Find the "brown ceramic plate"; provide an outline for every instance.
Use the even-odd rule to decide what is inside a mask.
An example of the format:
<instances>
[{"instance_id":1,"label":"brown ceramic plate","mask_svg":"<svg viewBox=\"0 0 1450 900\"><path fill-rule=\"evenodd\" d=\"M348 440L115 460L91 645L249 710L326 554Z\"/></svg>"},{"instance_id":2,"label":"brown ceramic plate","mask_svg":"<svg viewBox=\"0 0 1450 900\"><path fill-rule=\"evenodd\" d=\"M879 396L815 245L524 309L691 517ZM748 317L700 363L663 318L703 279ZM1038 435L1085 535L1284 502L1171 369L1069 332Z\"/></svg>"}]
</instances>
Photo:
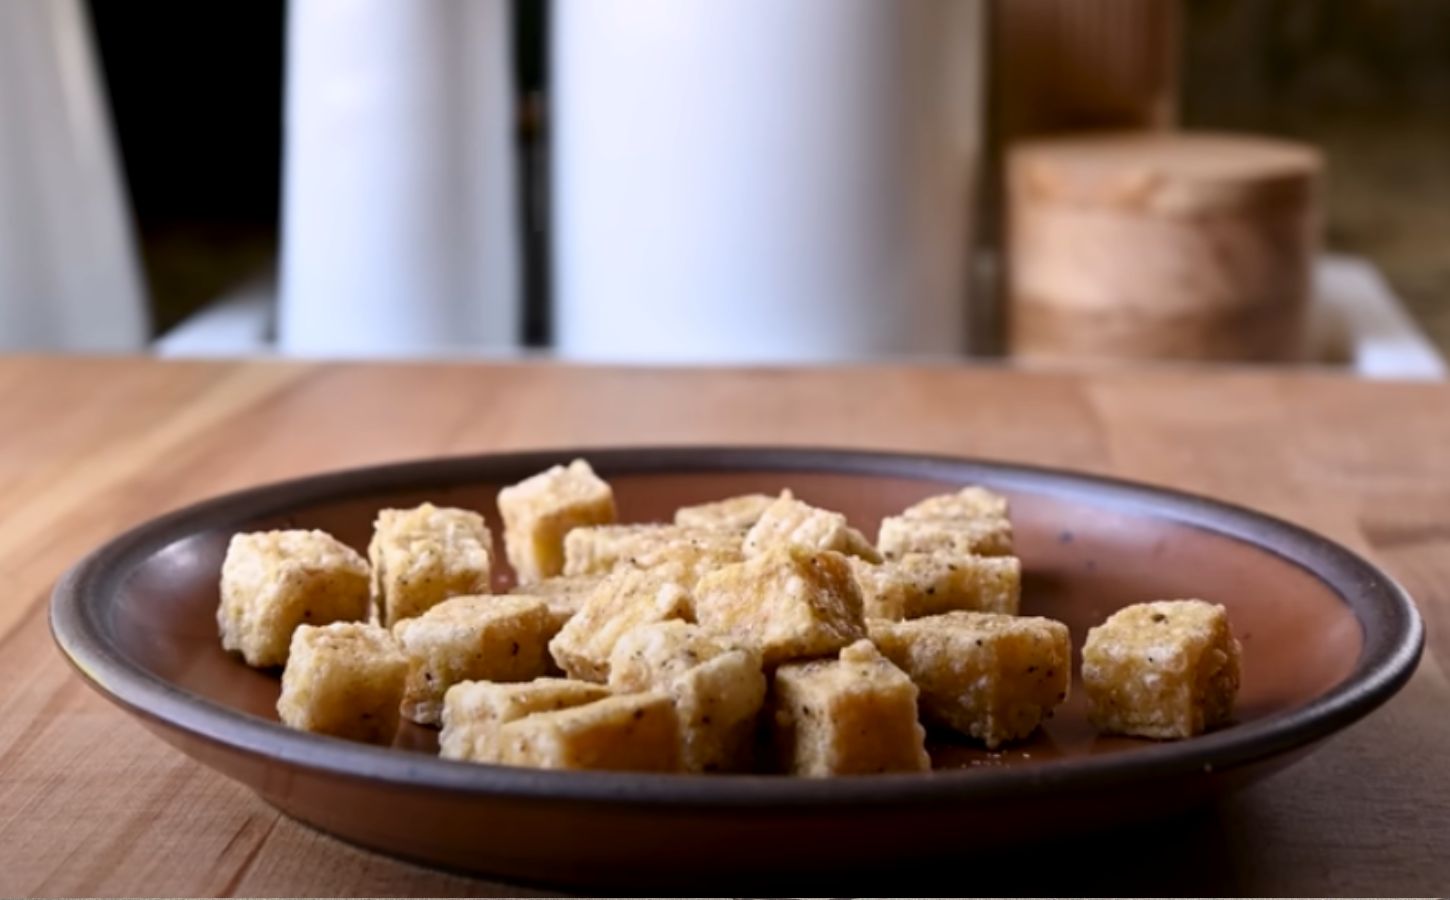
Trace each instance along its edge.
<instances>
[{"instance_id":1,"label":"brown ceramic plate","mask_svg":"<svg viewBox=\"0 0 1450 900\"><path fill-rule=\"evenodd\" d=\"M1388 699L1412 673L1422 647L1422 626L1410 600L1389 578L1342 546L1280 520L1198 497L1085 475L947 458L800 449L691 448L526 453L428 461L326 475L244 491L167 515L110 541L74 568L54 592L51 626L59 645L91 685L188 754L249 786L290 815L354 842L412 859L496 875L555 882L637 885L842 869L855 859L897 863L1171 813L1280 768ZM429 501L478 508L495 523L497 488L581 454L613 483L624 521L666 518L679 505L788 486L806 500L844 511L871 534L880 518L924 496L967 483L982 483L1009 495L1025 572L1024 611L1065 620L1079 646L1087 629L1124 604L1192 595L1226 604L1244 648L1243 687L1234 724L1176 744L1098 737L1087 724L1080 690L1035 739L997 755L942 739L934 741L935 773L813 780L774 776L696 776L537 771L451 762L434 757L435 734L409 729L394 748L377 748L287 730L276 722L277 674L253 671L220 650L214 616L221 559L234 531L317 526L363 549L377 508Z\"/></svg>"}]
</instances>

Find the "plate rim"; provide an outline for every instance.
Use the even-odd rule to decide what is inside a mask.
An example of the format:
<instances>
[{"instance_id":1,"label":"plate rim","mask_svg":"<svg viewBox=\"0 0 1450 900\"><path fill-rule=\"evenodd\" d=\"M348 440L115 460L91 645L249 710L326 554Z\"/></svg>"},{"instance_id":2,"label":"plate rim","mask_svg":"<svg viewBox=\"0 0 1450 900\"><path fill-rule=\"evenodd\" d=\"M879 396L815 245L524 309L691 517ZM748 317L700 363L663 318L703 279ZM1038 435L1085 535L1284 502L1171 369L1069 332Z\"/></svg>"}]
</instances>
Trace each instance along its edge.
<instances>
[{"instance_id":1,"label":"plate rim","mask_svg":"<svg viewBox=\"0 0 1450 900\"><path fill-rule=\"evenodd\" d=\"M780 808L950 803L1048 791L1098 790L1107 786L1231 769L1311 746L1365 716L1392 697L1411 677L1424 650L1424 625L1411 598L1395 580L1355 552L1307 528L1247 507L1180 490L1075 470L971 457L801 445L614 445L439 456L331 471L266 483L193 503L136 525L94 549L68 570L53 590L49 612L51 635L69 662L92 688L130 713L221 747L346 780L378 781L392 786L486 798L544 802L687 806L724 809L767 805ZM142 668L109 641L98 617L117 578L135 564L216 519L251 518L279 513L287 507L360 493L459 483L474 479L513 480L575 457L587 458L603 476L668 471L814 471L986 484L1091 500L1114 509L1152 514L1259 546L1325 582L1354 615L1365 638L1359 659L1344 680L1307 704L1189 740L1153 744L1130 752L1067 758L1030 766L871 775L826 779L750 774L726 775L550 771L462 762L302 732L203 698Z\"/></svg>"}]
</instances>

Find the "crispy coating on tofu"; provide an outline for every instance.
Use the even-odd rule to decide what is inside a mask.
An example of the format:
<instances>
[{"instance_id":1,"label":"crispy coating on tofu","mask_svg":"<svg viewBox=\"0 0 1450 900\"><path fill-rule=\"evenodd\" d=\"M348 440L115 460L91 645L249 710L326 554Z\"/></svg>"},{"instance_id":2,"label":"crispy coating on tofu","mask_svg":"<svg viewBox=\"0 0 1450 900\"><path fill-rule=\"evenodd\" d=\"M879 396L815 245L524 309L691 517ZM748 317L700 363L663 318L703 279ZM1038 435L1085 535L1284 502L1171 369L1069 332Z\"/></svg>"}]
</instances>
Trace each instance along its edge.
<instances>
[{"instance_id":1,"label":"crispy coating on tofu","mask_svg":"<svg viewBox=\"0 0 1450 900\"><path fill-rule=\"evenodd\" d=\"M916 520L949 519L978 520L1008 518L1009 506L1007 499L1001 495L979 486L967 486L957 492L929 497L903 510L901 514L903 518Z\"/></svg>"},{"instance_id":2,"label":"crispy coating on tofu","mask_svg":"<svg viewBox=\"0 0 1450 900\"><path fill-rule=\"evenodd\" d=\"M667 572L678 579L686 589L693 592L702 577L721 568L741 562L744 558L738 547L707 542L684 542L664 546L643 553L633 559L632 564L637 568Z\"/></svg>"},{"instance_id":3,"label":"crispy coating on tofu","mask_svg":"<svg viewBox=\"0 0 1450 900\"><path fill-rule=\"evenodd\" d=\"M1178 739L1196 735L1230 720L1239 686L1241 647L1233 635L1225 607L1200 600L1173 600L1127 606L1090 631L1083 649L1083 681L1090 703L1090 720L1103 731L1160 739Z\"/></svg>"},{"instance_id":4,"label":"crispy coating on tofu","mask_svg":"<svg viewBox=\"0 0 1450 900\"><path fill-rule=\"evenodd\" d=\"M277 709L281 721L292 728L375 744L390 744L399 723L399 709L409 662L387 630L367 623L338 622L320 627L302 625L293 633Z\"/></svg>"},{"instance_id":5,"label":"crispy coating on tofu","mask_svg":"<svg viewBox=\"0 0 1450 900\"><path fill-rule=\"evenodd\" d=\"M903 622L870 621L871 638L883 653L909 674L921 691L921 711L928 722L980 740L990 749L1030 735L1068 695L1071 678L1071 649L1068 628L1051 619L968 612L955 612Z\"/></svg>"},{"instance_id":6,"label":"crispy coating on tofu","mask_svg":"<svg viewBox=\"0 0 1450 900\"><path fill-rule=\"evenodd\" d=\"M879 653L869 641L860 641L842 650L838 659L783 664L776 672L771 695L773 739L785 772L812 777L929 770L931 764L924 747L925 733L918 721L918 690L909 677Z\"/></svg>"},{"instance_id":7,"label":"crispy coating on tofu","mask_svg":"<svg viewBox=\"0 0 1450 900\"><path fill-rule=\"evenodd\" d=\"M782 546L794 546L813 551L831 551L879 563L881 558L875 547L858 531L850 526L844 514L811 506L784 493L767 507L746 535L743 548L746 557L756 556Z\"/></svg>"},{"instance_id":8,"label":"crispy coating on tofu","mask_svg":"<svg viewBox=\"0 0 1450 900\"><path fill-rule=\"evenodd\" d=\"M560 575L529 583L519 585L510 591L511 595L535 597L544 600L559 629L581 609L588 596L599 583L601 576L566 576Z\"/></svg>"},{"instance_id":9,"label":"crispy coating on tofu","mask_svg":"<svg viewBox=\"0 0 1450 900\"><path fill-rule=\"evenodd\" d=\"M692 613L690 595L683 583L679 571L668 567L645 569L622 567L600 581L579 611L550 642L549 649L558 666L571 677L593 682L606 682L609 676L610 657L615 645L623 635L636 626L674 619L689 619Z\"/></svg>"},{"instance_id":10,"label":"crispy coating on tofu","mask_svg":"<svg viewBox=\"0 0 1450 900\"><path fill-rule=\"evenodd\" d=\"M1005 556L1013 554L1013 535L1006 498L978 486L968 486L956 492L929 497L909 507L900 514L883 519L879 529L877 547L885 558L897 558L910 553L947 553L958 555Z\"/></svg>"},{"instance_id":11,"label":"crispy coating on tofu","mask_svg":"<svg viewBox=\"0 0 1450 900\"><path fill-rule=\"evenodd\" d=\"M791 660L831 654L865 636L861 594L846 558L835 551L815 552L787 544L709 574L700 580L695 591L695 615L701 627L759 650L767 667Z\"/></svg>"},{"instance_id":12,"label":"crispy coating on tofu","mask_svg":"<svg viewBox=\"0 0 1450 900\"><path fill-rule=\"evenodd\" d=\"M564 542L569 531L577 527L612 523L617 519L613 491L584 460L575 460L566 467L557 466L499 491L498 507L504 522L506 554L521 583L541 580L561 573L564 563Z\"/></svg>"},{"instance_id":13,"label":"crispy coating on tofu","mask_svg":"<svg viewBox=\"0 0 1450 900\"><path fill-rule=\"evenodd\" d=\"M286 530L237 534L231 538L222 568L217 621L224 649L240 652L248 664L263 668L285 664L294 630L302 624L324 625L332 622L366 620L368 613L369 572L367 563L357 552L321 530Z\"/></svg>"},{"instance_id":14,"label":"crispy coating on tofu","mask_svg":"<svg viewBox=\"0 0 1450 900\"><path fill-rule=\"evenodd\" d=\"M614 696L558 711L533 713L502 725L498 733L503 763L540 768L671 772L679 770L679 740L677 719L671 698L660 691Z\"/></svg>"},{"instance_id":15,"label":"crispy coating on tofu","mask_svg":"<svg viewBox=\"0 0 1450 900\"><path fill-rule=\"evenodd\" d=\"M441 757L480 763L498 763L503 757L498 735L502 725L535 713L568 709L608 697L611 692L601 685L558 678L540 678L529 682L517 683L463 682L450 687L445 695L442 716L442 729L439 740Z\"/></svg>"},{"instance_id":16,"label":"crispy coating on tofu","mask_svg":"<svg viewBox=\"0 0 1450 900\"><path fill-rule=\"evenodd\" d=\"M966 555L908 553L897 559L889 559L877 566L855 558L851 560L852 568L862 592L865 617L896 620L916 618L959 610L1018 614L1021 590L1021 563L1017 557L982 557Z\"/></svg>"},{"instance_id":17,"label":"crispy coating on tofu","mask_svg":"<svg viewBox=\"0 0 1450 900\"><path fill-rule=\"evenodd\" d=\"M901 515L883 518L878 533L878 550L887 559L899 558L910 553L995 556L1006 556L1013 554L1013 530L1010 520L1004 519L959 520L951 519L908 519Z\"/></svg>"},{"instance_id":18,"label":"crispy coating on tofu","mask_svg":"<svg viewBox=\"0 0 1450 900\"><path fill-rule=\"evenodd\" d=\"M368 553L372 569L372 592L380 623L386 627L424 612L450 597L489 593L492 573L492 536L482 516L475 511L424 504L410 509L382 509L377 515Z\"/></svg>"},{"instance_id":19,"label":"crispy coating on tofu","mask_svg":"<svg viewBox=\"0 0 1450 900\"><path fill-rule=\"evenodd\" d=\"M546 605L541 600L509 596L475 596L453 598L435 606L422 616L403 620L394 627L394 634L409 659L409 673L402 705L403 716L423 724L436 724L440 721L445 693L452 685L465 681L525 682L545 674L548 666L547 644L554 631Z\"/></svg>"},{"instance_id":20,"label":"crispy coating on tofu","mask_svg":"<svg viewBox=\"0 0 1450 900\"><path fill-rule=\"evenodd\" d=\"M760 653L708 634L700 626L676 620L639 626L623 636L615 646L610 661L610 688L621 693L658 689L671 695L679 721L682 767L689 772L739 771L749 767L757 717L767 692Z\"/></svg>"},{"instance_id":21,"label":"crispy coating on tofu","mask_svg":"<svg viewBox=\"0 0 1450 900\"><path fill-rule=\"evenodd\" d=\"M744 533L756 524L767 508L777 500L777 496L756 493L737 496L717 501L682 507L677 510L674 517L675 524L680 526L720 530ZM787 490L780 496L793 497L792 493Z\"/></svg>"},{"instance_id":22,"label":"crispy coating on tofu","mask_svg":"<svg viewBox=\"0 0 1450 900\"><path fill-rule=\"evenodd\" d=\"M575 528L565 539L565 575L604 575L623 563L647 569L665 558L685 560L698 558L740 560L743 534L723 531L664 524L609 525Z\"/></svg>"}]
</instances>

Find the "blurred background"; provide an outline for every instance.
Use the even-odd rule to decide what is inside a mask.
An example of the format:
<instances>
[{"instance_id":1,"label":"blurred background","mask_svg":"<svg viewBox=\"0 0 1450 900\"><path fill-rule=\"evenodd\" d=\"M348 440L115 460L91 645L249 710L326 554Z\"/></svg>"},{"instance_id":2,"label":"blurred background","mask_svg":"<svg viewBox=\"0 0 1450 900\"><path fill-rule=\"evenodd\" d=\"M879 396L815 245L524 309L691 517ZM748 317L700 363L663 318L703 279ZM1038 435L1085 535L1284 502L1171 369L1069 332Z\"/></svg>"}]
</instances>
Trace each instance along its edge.
<instances>
[{"instance_id":1,"label":"blurred background","mask_svg":"<svg viewBox=\"0 0 1450 900\"><path fill-rule=\"evenodd\" d=\"M1450 5L1403 0L418 0L8 0L0 9L0 349L141 351L170 355L547 356L639 362L774 362L1001 357L1048 365L1193 361L1331 365L1379 377L1443 378L1450 345Z\"/></svg>"}]
</instances>

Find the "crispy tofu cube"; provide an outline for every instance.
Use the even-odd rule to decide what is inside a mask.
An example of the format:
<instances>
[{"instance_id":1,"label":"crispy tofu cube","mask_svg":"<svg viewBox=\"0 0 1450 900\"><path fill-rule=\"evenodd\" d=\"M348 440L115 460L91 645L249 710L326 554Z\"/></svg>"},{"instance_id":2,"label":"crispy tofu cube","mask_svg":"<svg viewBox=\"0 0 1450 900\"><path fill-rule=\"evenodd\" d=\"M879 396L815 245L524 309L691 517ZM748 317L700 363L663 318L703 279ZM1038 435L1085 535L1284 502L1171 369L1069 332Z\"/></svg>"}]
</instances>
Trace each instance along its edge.
<instances>
[{"instance_id":1,"label":"crispy tofu cube","mask_svg":"<svg viewBox=\"0 0 1450 900\"><path fill-rule=\"evenodd\" d=\"M876 566L859 559L851 559L852 568L862 592L865 617L897 620L915 618L959 610L989 612L1016 615L1019 608L1021 588L1021 563L1017 557L981 557L965 555L909 553Z\"/></svg>"},{"instance_id":2,"label":"crispy tofu cube","mask_svg":"<svg viewBox=\"0 0 1450 900\"><path fill-rule=\"evenodd\" d=\"M414 722L436 725L440 720L445 693L450 686L465 681L526 682L547 673L547 643L554 629L545 604L537 599L507 596L473 596L453 598L435 606L423 615L400 622L392 629L409 660L409 672L401 713Z\"/></svg>"},{"instance_id":3,"label":"crispy tofu cube","mask_svg":"<svg viewBox=\"0 0 1450 900\"><path fill-rule=\"evenodd\" d=\"M602 575L609 573L621 562L627 562L643 552L661 547L682 536L685 530L674 525L658 523L586 526L575 528L565 537L563 574L567 576Z\"/></svg>"},{"instance_id":4,"label":"crispy tofu cube","mask_svg":"<svg viewBox=\"0 0 1450 900\"><path fill-rule=\"evenodd\" d=\"M740 558L743 535L715 530L656 524L590 526L573 529L565 539L565 575L604 575L625 562L643 568L651 567L648 560L664 553L678 557L707 555Z\"/></svg>"},{"instance_id":5,"label":"crispy tofu cube","mask_svg":"<svg viewBox=\"0 0 1450 900\"><path fill-rule=\"evenodd\" d=\"M247 663L260 668L285 664L294 630L301 624L324 625L332 622L365 620L368 615L369 572L367 562L354 550L322 531L289 530L238 534L231 538L222 568L217 619L224 648L240 652Z\"/></svg>"},{"instance_id":6,"label":"crispy tofu cube","mask_svg":"<svg viewBox=\"0 0 1450 900\"><path fill-rule=\"evenodd\" d=\"M925 733L918 720L918 690L909 677L878 652L869 641L860 641L842 650L838 659L793 663L782 666L775 675L772 697L774 740L784 768L792 774L816 777L888 772L927 771L931 764L924 747Z\"/></svg>"},{"instance_id":7,"label":"crispy tofu cube","mask_svg":"<svg viewBox=\"0 0 1450 900\"><path fill-rule=\"evenodd\" d=\"M689 541L667 545L645 552L634 558L633 563L637 568L672 573L688 591L693 591L701 578L713 571L741 562L744 558L739 545L739 535L729 535L722 532L718 534L737 538L733 546L729 542L718 543Z\"/></svg>"},{"instance_id":8,"label":"crispy tofu cube","mask_svg":"<svg viewBox=\"0 0 1450 900\"><path fill-rule=\"evenodd\" d=\"M1008 518L1009 508L1007 498L979 486L968 486L954 493L929 497L903 510L901 514L903 518L920 520L943 519L954 519L971 520Z\"/></svg>"},{"instance_id":9,"label":"crispy tofu cube","mask_svg":"<svg viewBox=\"0 0 1450 900\"><path fill-rule=\"evenodd\" d=\"M959 519L920 519L892 516L882 520L878 535L878 549L886 559L898 558L910 553L942 553L953 555L1007 556L1013 554L1013 532L1011 522L1005 518L969 520Z\"/></svg>"},{"instance_id":10,"label":"crispy tofu cube","mask_svg":"<svg viewBox=\"0 0 1450 900\"><path fill-rule=\"evenodd\" d=\"M1049 619L969 612L955 612L903 622L872 620L869 624L872 640L887 657L908 673L921 691L921 711L928 722L980 740L990 749L1031 734L1059 703L1067 699L1071 678L1071 646L1067 626Z\"/></svg>"},{"instance_id":11,"label":"crispy tofu cube","mask_svg":"<svg viewBox=\"0 0 1450 900\"><path fill-rule=\"evenodd\" d=\"M688 619L691 615L690 597L677 572L666 568L646 570L622 567L600 581L581 609L550 642L549 649L558 666L571 677L588 681L603 682L608 680L610 657L615 645L623 635L636 626L674 619Z\"/></svg>"},{"instance_id":12,"label":"crispy tofu cube","mask_svg":"<svg viewBox=\"0 0 1450 900\"><path fill-rule=\"evenodd\" d=\"M277 711L282 722L291 728L376 744L390 744L399 723L399 708L409 663L391 635L385 629L366 623L340 622L318 627L303 624L292 634L287 665L284 671Z\"/></svg>"},{"instance_id":13,"label":"crispy tofu cube","mask_svg":"<svg viewBox=\"0 0 1450 900\"><path fill-rule=\"evenodd\" d=\"M373 597L379 612L379 623L389 628L404 619L420 615L449 597L490 593L492 565L492 536L481 514L474 511L423 504L411 509L383 509L378 513L368 553L372 568Z\"/></svg>"},{"instance_id":14,"label":"crispy tofu cube","mask_svg":"<svg viewBox=\"0 0 1450 900\"><path fill-rule=\"evenodd\" d=\"M771 550L704 576L695 589L695 616L703 628L759 650L767 667L794 659L831 654L865 636L861 594L846 558L835 551L813 552L794 545Z\"/></svg>"},{"instance_id":15,"label":"crispy tofu cube","mask_svg":"<svg viewBox=\"0 0 1450 900\"><path fill-rule=\"evenodd\" d=\"M535 713L568 709L608 697L611 692L601 685L556 678L540 678L529 682L518 683L466 682L453 685L445 694L440 739L440 755L446 758L483 763L498 763L503 758L498 733L502 725Z\"/></svg>"},{"instance_id":16,"label":"crispy tofu cube","mask_svg":"<svg viewBox=\"0 0 1450 900\"><path fill-rule=\"evenodd\" d=\"M767 507L746 535L743 549L747 557L755 556L778 547L789 545L816 551L830 551L878 562L881 558L877 551L861 533L850 526L843 514L810 506L788 494L783 494Z\"/></svg>"},{"instance_id":17,"label":"crispy tofu cube","mask_svg":"<svg viewBox=\"0 0 1450 900\"><path fill-rule=\"evenodd\" d=\"M545 601L551 615L560 630L582 607L584 602L601 580L601 576L564 576L560 575L534 582L518 585L509 594L534 597Z\"/></svg>"},{"instance_id":18,"label":"crispy tofu cube","mask_svg":"<svg viewBox=\"0 0 1450 900\"><path fill-rule=\"evenodd\" d=\"M674 517L675 524L688 527L740 532L745 532L755 525L767 508L777 500L776 496L756 493L737 496L722 500L678 508ZM794 496L788 491L784 491L784 496Z\"/></svg>"},{"instance_id":19,"label":"crispy tofu cube","mask_svg":"<svg viewBox=\"0 0 1450 900\"><path fill-rule=\"evenodd\" d=\"M1240 682L1240 643L1233 637L1225 607L1198 600L1176 600L1138 604L1124 608L1090 631L1083 649L1082 674L1093 724L1104 731L1160 739L1186 738L1229 721Z\"/></svg>"},{"instance_id":20,"label":"crispy tofu cube","mask_svg":"<svg viewBox=\"0 0 1450 900\"><path fill-rule=\"evenodd\" d=\"M564 562L564 543L567 533L576 527L614 523L616 519L615 501L611 487L596 475L585 460L575 460L567 467L557 466L501 490L498 496L498 507L504 522L506 555L521 582L536 581L561 573Z\"/></svg>"},{"instance_id":21,"label":"crispy tofu cube","mask_svg":"<svg viewBox=\"0 0 1450 900\"><path fill-rule=\"evenodd\" d=\"M554 769L624 770L668 772L679 769L679 740L677 719L671 698L662 692L646 692L611 697L554 712L538 712L501 725L499 732L502 762L513 765Z\"/></svg>"},{"instance_id":22,"label":"crispy tofu cube","mask_svg":"<svg viewBox=\"0 0 1450 900\"><path fill-rule=\"evenodd\" d=\"M750 765L757 717L767 691L760 653L711 636L698 626L677 620L635 627L618 641L610 658L610 688L622 693L659 689L672 696L680 730L682 767L689 772L741 771Z\"/></svg>"}]
</instances>

